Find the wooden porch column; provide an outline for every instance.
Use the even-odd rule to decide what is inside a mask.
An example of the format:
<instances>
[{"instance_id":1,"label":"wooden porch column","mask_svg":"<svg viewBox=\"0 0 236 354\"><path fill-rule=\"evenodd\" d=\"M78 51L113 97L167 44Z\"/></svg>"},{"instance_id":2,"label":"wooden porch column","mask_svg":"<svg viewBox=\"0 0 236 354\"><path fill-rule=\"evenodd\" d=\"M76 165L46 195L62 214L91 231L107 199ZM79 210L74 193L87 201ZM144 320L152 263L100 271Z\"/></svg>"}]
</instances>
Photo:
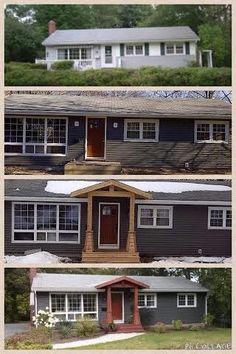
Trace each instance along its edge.
<instances>
[{"instance_id":1,"label":"wooden porch column","mask_svg":"<svg viewBox=\"0 0 236 354\"><path fill-rule=\"evenodd\" d=\"M107 324L112 323L112 302L111 287L109 287L111 286L107 287L107 309L106 320Z\"/></svg>"},{"instance_id":2,"label":"wooden porch column","mask_svg":"<svg viewBox=\"0 0 236 354\"><path fill-rule=\"evenodd\" d=\"M138 303L138 289L137 285L134 289L134 307L133 320L133 324L136 325L141 325L139 312Z\"/></svg>"},{"instance_id":3,"label":"wooden porch column","mask_svg":"<svg viewBox=\"0 0 236 354\"><path fill-rule=\"evenodd\" d=\"M130 199L129 218L129 227L127 243L126 250L130 253L135 253L136 251L136 239L135 226L134 228L135 222L135 196L136 195L132 194L130 195Z\"/></svg>"},{"instance_id":4,"label":"wooden porch column","mask_svg":"<svg viewBox=\"0 0 236 354\"><path fill-rule=\"evenodd\" d=\"M87 214L87 227L85 241L84 251L90 253L91 251L92 253L94 249L93 234L93 198L92 194L88 194Z\"/></svg>"}]
</instances>

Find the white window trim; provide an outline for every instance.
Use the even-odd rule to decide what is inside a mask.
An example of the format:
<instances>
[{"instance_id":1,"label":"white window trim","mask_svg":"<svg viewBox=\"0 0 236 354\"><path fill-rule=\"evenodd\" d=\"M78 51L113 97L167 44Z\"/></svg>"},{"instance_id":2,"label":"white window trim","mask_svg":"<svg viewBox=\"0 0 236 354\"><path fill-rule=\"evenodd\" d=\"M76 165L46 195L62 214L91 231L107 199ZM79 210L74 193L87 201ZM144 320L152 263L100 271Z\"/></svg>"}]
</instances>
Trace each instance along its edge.
<instances>
[{"instance_id":1,"label":"white window trim","mask_svg":"<svg viewBox=\"0 0 236 354\"><path fill-rule=\"evenodd\" d=\"M228 210L232 211L231 207L208 207L208 229L213 230L224 229L229 230L233 227L227 227L226 224L226 214ZM211 226L210 222L211 220L211 211L213 210L219 210L223 211L223 226Z\"/></svg>"},{"instance_id":2,"label":"white window trim","mask_svg":"<svg viewBox=\"0 0 236 354\"><path fill-rule=\"evenodd\" d=\"M137 227L140 228L149 228L166 229L172 229L173 227L173 206L169 206L153 205L138 205L138 223ZM140 223L141 217L141 210L143 209L153 209L154 211L153 221L155 222L156 218L156 210L161 209L169 210L169 225L165 226L155 225L143 225Z\"/></svg>"},{"instance_id":3,"label":"white window trim","mask_svg":"<svg viewBox=\"0 0 236 354\"><path fill-rule=\"evenodd\" d=\"M128 43L126 44L125 45L125 56L145 56L145 51L144 44L142 43ZM127 46L133 46L133 54L127 54ZM136 46L142 46L142 54L136 54Z\"/></svg>"},{"instance_id":4,"label":"white window trim","mask_svg":"<svg viewBox=\"0 0 236 354\"><path fill-rule=\"evenodd\" d=\"M124 124L124 141L137 142L158 142L159 140L159 120L151 119L125 119ZM143 123L155 123L155 128L156 138L154 139L143 139ZM127 123L139 123L140 125L140 131L139 129L140 134L140 138L136 139L138 138L133 139L127 137Z\"/></svg>"},{"instance_id":5,"label":"white window trim","mask_svg":"<svg viewBox=\"0 0 236 354\"><path fill-rule=\"evenodd\" d=\"M229 122L221 121L202 120L195 120L194 129L194 142L197 143L228 143L229 141ZM197 128L198 124L209 124L210 129L209 134L210 132L210 139L206 140L198 140L197 137ZM213 125L215 124L224 124L225 126L225 140L213 140Z\"/></svg>"},{"instance_id":6,"label":"white window trim","mask_svg":"<svg viewBox=\"0 0 236 354\"><path fill-rule=\"evenodd\" d=\"M177 293L177 307L180 308L196 308L197 306L197 297L196 293ZM194 305L188 305L187 300L187 296L189 295L193 295L194 297ZM179 305L179 295L184 295L185 297L185 305Z\"/></svg>"},{"instance_id":7,"label":"white window trim","mask_svg":"<svg viewBox=\"0 0 236 354\"><path fill-rule=\"evenodd\" d=\"M144 300L145 304L144 306L138 306L138 308L156 308L157 306L157 294L155 293L145 293L139 292L139 296L140 295L144 296ZM147 296L149 295L154 296L154 305L151 306L147 305Z\"/></svg>"},{"instance_id":8,"label":"white window trim","mask_svg":"<svg viewBox=\"0 0 236 354\"><path fill-rule=\"evenodd\" d=\"M178 55L186 55L186 53L185 42L170 42L168 43L169 42L165 43L165 55L169 56ZM181 45L179 44L183 45L183 53L176 53L176 46L179 45ZM170 46L168 45L173 45L174 49L174 53L167 53L167 46Z\"/></svg>"},{"instance_id":9,"label":"white window trim","mask_svg":"<svg viewBox=\"0 0 236 354\"><path fill-rule=\"evenodd\" d=\"M57 56L56 60L59 61L67 61L65 60L72 61L88 61L93 60L93 46L86 45L84 46L83 45L79 46L65 47L57 48L56 53L57 51ZM91 49L91 58L89 59L82 59L81 56L81 49L85 49L83 48L90 49ZM79 57L81 58L74 59L70 59L70 49L79 49ZM63 59L59 59L58 57L60 56L58 54L59 50L67 50L67 58Z\"/></svg>"},{"instance_id":10,"label":"white window trim","mask_svg":"<svg viewBox=\"0 0 236 354\"><path fill-rule=\"evenodd\" d=\"M12 237L11 242L14 243L30 243L43 244L41 243L48 244L80 244L80 240L81 234L80 229L81 231L81 204L77 204L78 208L78 230L59 230L59 206L62 205L74 205L76 204L64 203L45 203L25 202L16 202L12 203ZM20 230L14 228L14 210L15 204L30 204L34 205L34 229L30 230L24 230L20 229ZM57 209L57 226L56 230L37 230L37 205L56 205ZM56 234L56 241L38 240L37 239L37 232L55 232ZM76 233L78 232L78 239L77 241L59 241L59 233ZM14 234L15 232L28 233L34 233L34 240L15 240L14 238Z\"/></svg>"},{"instance_id":11,"label":"white window trim","mask_svg":"<svg viewBox=\"0 0 236 354\"><path fill-rule=\"evenodd\" d=\"M98 319L98 293L74 293L76 292L69 293L65 293L59 292L61 293L57 293L53 292L55 293L49 293L49 305L50 313L54 313L52 314L56 317L58 315L66 315L66 321L74 322L77 320L75 319L69 319L68 316L70 314L80 314L83 319L85 315L91 314L96 314L96 318L90 320L95 321L99 320ZM52 312L52 303L51 296L54 295L65 295L65 311L56 312ZM68 311L68 295L81 295L81 311ZM96 295L96 311L84 312L84 308L83 303L84 305L83 296L84 295Z\"/></svg>"},{"instance_id":12,"label":"white window trim","mask_svg":"<svg viewBox=\"0 0 236 354\"><path fill-rule=\"evenodd\" d=\"M68 117L58 117L52 116L54 117L44 116L22 116L24 117L18 116L9 116L5 119L18 118L19 118L23 119L23 141L21 142L4 142L5 146L9 145L22 146L22 153L5 153L5 155L10 156L62 156L66 156L67 154L68 142ZM46 135L47 127L47 120L49 119L62 119L66 120L66 129L65 136L66 134L66 139L65 143L47 143ZM32 119L30 118L40 119L44 119L45 134L44 135L44 142L42 143L26 143L26 119L29 119L27 118ZM65 154L59 154L47 153L47 147L50 146L64 146L65 148ZM26 153L25 150L26 146L34 146L36 145L40 146L38 145L44 146L44 153Z\"/></svg>"}]
</instances>

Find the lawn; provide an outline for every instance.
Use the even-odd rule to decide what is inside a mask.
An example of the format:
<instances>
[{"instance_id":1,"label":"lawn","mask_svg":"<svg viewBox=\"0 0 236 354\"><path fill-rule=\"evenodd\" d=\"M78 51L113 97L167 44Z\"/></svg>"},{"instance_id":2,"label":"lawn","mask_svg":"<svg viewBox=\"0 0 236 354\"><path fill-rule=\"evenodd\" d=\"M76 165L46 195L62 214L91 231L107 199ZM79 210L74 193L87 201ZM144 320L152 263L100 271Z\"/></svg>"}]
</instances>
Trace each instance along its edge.
<instances>
[{"instance_id":1,"label":"lawn","mask_svg":"<svg viewBox=\"0 0 236 354\"><path fill-rule=\"evenodd\" d=\"M163 333L146 332L145 334L126 340L117 341L108 343L86 346L79 348L72 348L75 349L122 349L120 350L129 349L139 349L143 350L148 349L203 349L201 350L213 349L215 350L220 349L222 350L231 349L231 329L214 328L216 329L206 330L204 329L196 331L185 330L179 331L174 331Z\"/></svg>"}]
</instances>

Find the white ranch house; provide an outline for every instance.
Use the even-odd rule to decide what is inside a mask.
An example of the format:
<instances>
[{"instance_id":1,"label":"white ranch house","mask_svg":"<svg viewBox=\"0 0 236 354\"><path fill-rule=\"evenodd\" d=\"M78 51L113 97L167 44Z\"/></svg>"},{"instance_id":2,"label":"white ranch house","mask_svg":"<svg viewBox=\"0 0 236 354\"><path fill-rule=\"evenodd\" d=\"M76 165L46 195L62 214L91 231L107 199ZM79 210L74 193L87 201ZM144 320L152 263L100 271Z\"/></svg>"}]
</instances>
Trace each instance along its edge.
<instances>
[{"instance_id":1,"label":"white ranch house","mask_svg":"<svg viewBox=\"0 0 236 354\"><path fill-rule=\"evenodd\" d=\"M45 59L36 59L36 63L46 63L49 70L53 63L60 60L74 60L74 69L81 70L89 68L97 69L102 68L137 68L143 66L183 67L192 62L197 61L201 62L198 57L197 44L199 38L193 30L188 26L165 27L119 28L97 29L56 30L56 22L50 21L48 25L49 35L42 43L45 47Z\"/></svg>"}]
</instances>

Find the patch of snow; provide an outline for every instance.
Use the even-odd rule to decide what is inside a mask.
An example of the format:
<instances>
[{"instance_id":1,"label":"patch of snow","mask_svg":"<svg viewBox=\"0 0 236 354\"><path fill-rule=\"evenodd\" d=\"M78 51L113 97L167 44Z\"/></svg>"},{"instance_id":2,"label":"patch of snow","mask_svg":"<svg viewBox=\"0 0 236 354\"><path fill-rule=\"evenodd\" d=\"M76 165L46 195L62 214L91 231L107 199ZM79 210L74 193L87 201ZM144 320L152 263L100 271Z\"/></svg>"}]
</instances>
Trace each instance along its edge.
<instances>
[{"instance_id":1,"label":"patch of snow","mask_svg":"<svg viewBox=\"0 0 236 354\"><path fill-rule=\"evenodd\" d=\"M179 182L147 181L120 181L129 186L134 187L147 192L172 193L179 193L191 191L231 191L231 187L221 185L217 185L194 183ZM68 195L74 191L84 188L89 187L101 182L102 181L48 181L45 190L47 192L59 194L66 194Z\"/></svg>"},{"instance_id":2,"label":"patch of snow","mask_svg":"<svg viewBox=\"0 0 236 354\"><path fill-rule=\"evenodd\" d=\"M102 336L94 338L88 339L84 339L72 342L63 343L55 344L53 345L53 349L62 349L79 347L104 343L105 343L132 338L141 335L145 334L143 333L138 333L134 332L132 333L114 333L106 334Z\"/></svg>"},{"instance_id":3,"label":"patch of snow","mask_svg":"<svg viewBox=\"0 0 236 354\"><path fill-rule=\"evenodd\" d=\"M155 257L153 262L152 263L153 265L157 264L159 266L174 265L174 266L178 265L182 263L221 263L228 264L232 262L232 258L230 257L205 257L201 256L203 257Z\"/></svg>"},{"instance_id":4,"label":"patch of snow","mask_svg":"<svg viewBox=\"0 0 236 354\"><path fill-rule=\"evenodd\" d=\"M45 264L60 263L64 263L72 261L69 258L65 257L59 257L48 252L44 251L41 252L38 252L31 254L23 256L9 256L7 255L4 257L5 263L24 264Z\"/></svg>"}]
</instances>

